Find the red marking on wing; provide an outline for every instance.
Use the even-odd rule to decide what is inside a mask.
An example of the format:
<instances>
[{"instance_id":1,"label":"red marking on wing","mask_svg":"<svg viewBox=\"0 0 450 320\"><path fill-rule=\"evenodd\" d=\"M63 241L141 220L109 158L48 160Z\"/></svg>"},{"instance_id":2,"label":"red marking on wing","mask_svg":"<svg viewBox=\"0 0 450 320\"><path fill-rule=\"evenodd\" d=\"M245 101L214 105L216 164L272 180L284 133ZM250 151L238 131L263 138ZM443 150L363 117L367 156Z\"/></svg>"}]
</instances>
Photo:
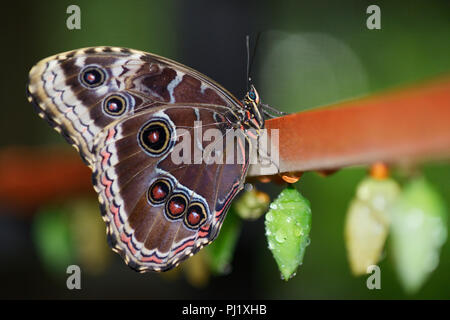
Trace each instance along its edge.
<instances>
[{"instance_id":1,"label":"red marking on wing","mask_svg":"<svg viewBox=\"0 0 450 320\"><path fill-rule=\"evenodd\" d=\"M210 227L210 224L207 229L203 229L202 227L198 233L199 237L203 238L208 235Z\"/></svg>"},{"instance_id":2,"label":"red marking on wing","mask_svg":"<svg viewBox=\"0 0 450 320\"><path fill-rule=\"evenodd\" d=\"M107 162L111 156L111 153L110 153L106 151L102 150L101 152L102 160L101 165L102 163L102 167L105 167Z\"/></svg>"},{"instance_id":3,"label":"red marking on wing","mask_svg":"<svg viewBox=\"0 0 450 320\"><path fill-rule=\"evenodd\" d=\"M121 234L121 240L125 243L132 253L134 255L136 254L137 250L136 250L131 242L131 236L126 235L123 231Z\"/></svg>"},{"instance_id":4,"label":"red marking on wing","mask_svg":"<svg viewBox=\"0 0 450 320\"><path fill-rule=\"evenodd\" d=\"M109 129L107 139L106 137L106 141L108 141L114 137L116 133L116 130L114 128L110 128L112 129Z\"/></svg>"},{"instance_id":5,"label":"red marking on wing","mask_svg":"<svg viewBox=\"0 0 450 320\"><path fill-rule=\"evenodd\" d=\"M112 183L112 181L106 178L106 174L102 175L102 184L106 187L105 190L105 191L107 198L112 198L112 195L110 190Z\"/></svg>"},{"instance_id":6,"label":"red marking on wing","mask_svg":"<svg viewBox=\"0 0 450 320\"><path fill-rule=\"evenodd\" d=\"M148 261L152 262L151 261L161 264L162 263L162 259L156 258L158 257L151 255L153 256L147 257L142 257L140 260L144 262L150 262Z\"/></svg>"},{"instance_id":7,"label":"red marking on wing","mask_svg":"<svg viewBox=\"0 0 450 320\"><path fill-rule=\"evenodd\" d=\"M183 251L186 247L191 246L194 244L194 241L192 240L185 243L185 244L175 250L175 254L177 254L181 251Z\"/></svg>"},{"instance_id":8,"label":"red marking on wing","mask_svg":"<svg viewBox=\"0 0 450 320\"><path fill-rule=\"evenodd\" d=\"M112 203L110 207L110 210L113 214L114 218L114 222L117 228L120 228L121 224L119 216L119 208Z\"/></svg>"}]
</instances>

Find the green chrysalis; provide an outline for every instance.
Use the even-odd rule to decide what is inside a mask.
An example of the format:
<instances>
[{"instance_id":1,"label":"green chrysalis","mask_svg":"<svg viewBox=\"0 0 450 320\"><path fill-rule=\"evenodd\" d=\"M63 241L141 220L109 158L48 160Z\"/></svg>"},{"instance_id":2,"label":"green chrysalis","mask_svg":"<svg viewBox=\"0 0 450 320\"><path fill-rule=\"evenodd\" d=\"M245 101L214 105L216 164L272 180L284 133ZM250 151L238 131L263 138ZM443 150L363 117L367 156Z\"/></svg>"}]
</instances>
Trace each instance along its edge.
<instances>
[{"instance_id":1,"label":"green chrysalis","mask_svg":"<svg viewBox=\"0 0 450 320\"><path fill-rule=\"evenodd\" d=\"M433 270L438 266L440 250L447 238L447 213L445 209L443 201L439 195L429 183L423 177L412 181L404 187L404 191L392 207L391 214L392 219L391 228L391 240L393 255L396 265L397 272L403 286L408 293L413 293L419 290Z\"/></svg>"},{"instance_id":2,"label":"green chrysalis","mask_svg":"<svg viewBox=\"0 0 450 320\"><path fill-rule=\"evenodd\" d=\"M281 192L277 199L271 203L270 208L265 217L266 236L268 241L268 246L272 253L276 261L282 277L286 281L295 276L295 272L299 265L302 264L306 246L308 246L310 241L309 234L311 227L311 210L309 201L305 198L293 187L289 187Z\"/></svg>"},{"instance_id":3,"label":"green chrysalis","mask_svg":"<svg viewBox=\"0 0 450 320\"><path fill-rule=\"evenodd\" d=\"M380 180L371 177L367 177L357 185L356 195L351 203L347 213L345 225L345 237L348 256L349 261L352 272L356 275L362 275L367 273L367 268L378 263L389 231L389 216L388 211L390 206L398 196L400 192L400 186L392 179L388 178Z\"/></svg>"},{"instance_id":4,"label":"green chrysalis","mask_svg":"<svg viewBox=\"0 0 450 320\"><path fill-rule=\"evenodd\" d=\"M265 213L269 205L270 197L266 193L254 189L245 192L233 205L236 212L242 219L251 220L255 220Z\"/></svg>"}]
</instances>

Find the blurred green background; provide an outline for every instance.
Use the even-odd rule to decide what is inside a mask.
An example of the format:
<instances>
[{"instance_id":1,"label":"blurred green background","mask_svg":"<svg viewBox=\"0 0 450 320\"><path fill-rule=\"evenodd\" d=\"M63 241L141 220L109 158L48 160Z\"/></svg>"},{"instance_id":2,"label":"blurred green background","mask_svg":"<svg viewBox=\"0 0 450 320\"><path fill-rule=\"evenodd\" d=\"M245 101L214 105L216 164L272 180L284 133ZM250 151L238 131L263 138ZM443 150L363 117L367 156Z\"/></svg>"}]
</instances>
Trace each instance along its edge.
<instances>
[{"instance_id":1,"label":"blurred green background","mask_svg":"<svg viewBox=\"0 0 450 320\"><path fill-rule=\"evenodd\" d=\"M210 76L240 98L246 91L246 64L245 35L262 33L253 71L254 82L264 102L287 112L294 112L374 93L441 75L450 72L450 1L442 1L219 1L78 1L81 11L81 30L67 30L66 25L66 9L73 1L45 1L36 2L11 2L4 9L2 19L2 95L5 99L0 125L0 146L65 144L62 138L34 113L25 96L25 88L29 69L39 60L53 54L82 47L101 45L124 46L154 53L171 58ZM297 187L311 203L313 220L310 245L307 249L304 261L295 278L286 283L282 281L265 239L263 219L244 223L234 258L232 272L225 276L213 277L201 288L193 286L182 276L161 276L157 274L139 274L126 267L119 256L111 254L110 262L101 272L83 273L82 290L67 291L65 270L50 272L38 257L32 219L16 218L15 212L0 205L0 298L142 298L193 299L197 298L340 299L382 299L403 298L450 299L450 245L447 241L442 250L440 264L420 292L414 296L405 295L396 277L389 252L380 264L382 271L382 290L367 290L365 277L356 278L351 275L347 260L343 235L345 214L358 182L366 176L365 168L349 168L324 179L313 173L305 173ZM450 209L450 165L446 163L430 163L423 166L423 173L441 194ZM366 9L371 3L381 6L381 30L367 30L366 25ZM282 188L274 185L260 187L274 197ZM94 219L103 224L99 213ZM77 262L68 256L68 261Z\"/></svg>"}]
</instances>

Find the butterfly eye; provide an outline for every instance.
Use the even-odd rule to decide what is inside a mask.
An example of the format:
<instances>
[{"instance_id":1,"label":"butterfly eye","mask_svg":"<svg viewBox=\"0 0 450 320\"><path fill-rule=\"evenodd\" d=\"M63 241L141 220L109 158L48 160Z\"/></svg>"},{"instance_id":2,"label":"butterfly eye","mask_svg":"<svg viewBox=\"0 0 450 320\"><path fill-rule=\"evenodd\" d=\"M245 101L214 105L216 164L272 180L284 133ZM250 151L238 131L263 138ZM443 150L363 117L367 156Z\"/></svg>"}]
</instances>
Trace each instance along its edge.
<instances>
[{"instance_id":1,"label":"butterfly eye","mask_svg":"<svg viewBox=\"0 0 450 320\"><path fill-rule=\"evenodd\" d=\"M85 87L90 88L95 88L101 85L105 82L106 78L106 71L103 69L97 66L88 66L81 71L79 78L80 81Z\"/></svg>"},{"instance_id":2,"label":"butterfly eye","mask_svg":"<svg viewBox=\"0 0 450 320\"><path fill-rule=\"evenodd\" d=\"M158 179L152 184L148 190L148 198L151 203L155 205L163 203L171 193L171 186L169 181L165 179Z\"/></svg>"},{"instance_id":3,"label":"butterfly eye","mask_svg":"<svg viewBox=\"0 0 450 320\"><path fill-rule=\"evenodd\" d=\"M154 120L149 122L143 126L138 135L138 139L141 147L149 154L152 156L159 156L163 153L168 150L171 145L171 131L168 124L164 120Z\"/></svg>"},{"instance_id":4,"label":"butterfly eye","mask_svg":"<svg viewBox=\"0 0 450 320\"><path fill-rule=\"evenodd\" d=\"M185 195L181 194L175 194L170 197L166 204L166 213L169 218L173 219L177 219L181 217L185 213L187 206L187 199Z\"/></svg>"},{"instance_id":5,"label":"butterfly eye","mask_svg":"<svg viewBox=\"0 0 450 320\"><path fill-rule=\"evenodd\" d=\"M127 103L126 99L122 96L118 94L115 94L108 97L104 100L104 103L103 108L106 113L107 114L111 116L119 116L123 114L126 111L127 107Z\"/></svg>"},{"instance_id":6,"label":"butterfly eye","mask_svg":"<svg viewBox=\"0 0 450 320\"><path fill-rule=\"evenodd\" d=\"M199 226L203 224L206 219L206 214L205 207L200 203L194 203L189 206L187 213L185 217L185 222L186 226L192 229L197 229Z\"/></svg>"}]
</instances>

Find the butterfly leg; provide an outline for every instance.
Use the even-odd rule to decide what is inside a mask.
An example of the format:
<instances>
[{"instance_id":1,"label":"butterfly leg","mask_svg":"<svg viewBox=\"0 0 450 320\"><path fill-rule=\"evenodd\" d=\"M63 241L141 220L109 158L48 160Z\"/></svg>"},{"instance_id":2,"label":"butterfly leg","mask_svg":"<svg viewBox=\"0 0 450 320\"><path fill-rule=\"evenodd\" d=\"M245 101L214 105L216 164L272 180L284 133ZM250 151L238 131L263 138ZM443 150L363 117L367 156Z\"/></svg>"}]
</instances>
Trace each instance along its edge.
<instances>
[{"instance_id":1,"label":"butterfly leg","mask_svg":"<svg viewBox=\"0 0 450 320\"><path fill-rule=\"evenodd\" d=\"M274 108L267 104L261 104L262 110L264 114L265 115L269 118L274 118L282 116L288 115L288 113L280 111Z\"/></svg>"}]
</instances>

